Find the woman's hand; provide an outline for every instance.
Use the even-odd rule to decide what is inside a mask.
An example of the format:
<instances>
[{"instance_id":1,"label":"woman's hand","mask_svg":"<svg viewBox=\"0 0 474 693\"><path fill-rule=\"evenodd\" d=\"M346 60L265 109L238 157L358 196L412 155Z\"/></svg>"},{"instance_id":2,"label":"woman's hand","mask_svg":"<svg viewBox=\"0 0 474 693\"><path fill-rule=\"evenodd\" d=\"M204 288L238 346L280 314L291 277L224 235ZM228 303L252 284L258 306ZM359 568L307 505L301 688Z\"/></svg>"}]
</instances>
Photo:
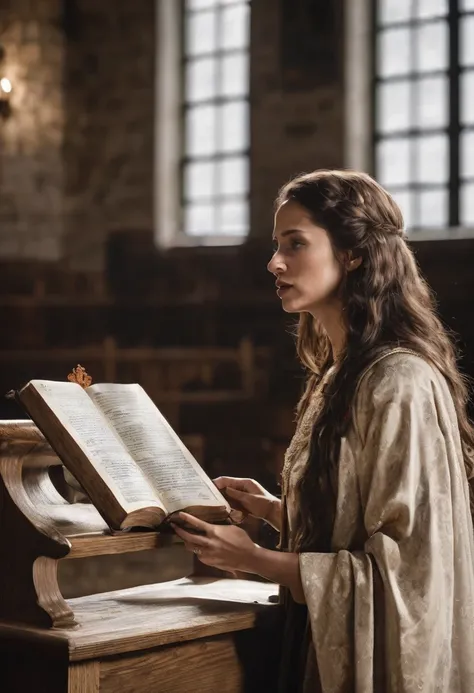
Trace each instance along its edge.
<instances>
[{"instance_id":1,"label":"woman's hand","mask_svg":"<svg viewBox=\"0 0 474 693\"><path fill-rule=\"evenodd\" d=\"M253 542L243 529L230 525L216 525L210 524L184 512L179 512L178 517L192 527L199 531L203 534L193 534L172 523L175 533L184 540L187 549L194 552L202 563L229 572L246 572L260 575L275 583L289 587L295 600L304 604L305 598L301 581L298 554L269 550L261 547Z\"/></svg>"},{"instance_id":2,"label":"woman's hand","mask_svg":"<svg viewBox=\"0 0 474 693\"><path fill-rule=\"evenodd\" d=\"M265 520L276 529L280 530L280 517L281 501L275 496L266 491L263 486L253 479L221 476L213 480L215 485L228 496L234 509L257 518Z\"/></svg>"},{"instance_id":3,"label":"woman's hand","mask_svg":"<svg viewBox=\"0 0 474 693\"><path fill-rule=\"evenodd\" d=\"M174 523L172 525L177 535L184 540L187 549L194 552L202 563L230 572L238 571L247 572L252 572L253 558L259 547L254 543L243 529L230 525L213 525L181 511L177 517L204 534L197 534L190 533Z\"/></svg>"}]
</instances>

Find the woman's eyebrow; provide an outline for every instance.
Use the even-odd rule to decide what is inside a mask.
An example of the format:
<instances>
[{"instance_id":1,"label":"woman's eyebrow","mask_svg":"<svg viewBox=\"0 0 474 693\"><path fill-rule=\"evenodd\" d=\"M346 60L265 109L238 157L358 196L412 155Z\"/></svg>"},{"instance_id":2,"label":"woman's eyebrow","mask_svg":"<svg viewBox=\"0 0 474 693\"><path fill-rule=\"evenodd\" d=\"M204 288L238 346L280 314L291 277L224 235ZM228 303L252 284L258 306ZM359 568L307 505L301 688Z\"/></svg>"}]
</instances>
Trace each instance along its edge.
<instances>
[{"instance_id":1,"label":"woman's eyebrow","mask_svg":"<svg viewBox=\"0 0 474 693\"><path fill-rule=\"evenodd\" d=\"M296 233L302 233L302 229L287 229L283 231L282 231L280 235L282 237L286 237L292 235ZM271 237L273 241L277 240L276 234Z\"/></svg>"}]
</instances>

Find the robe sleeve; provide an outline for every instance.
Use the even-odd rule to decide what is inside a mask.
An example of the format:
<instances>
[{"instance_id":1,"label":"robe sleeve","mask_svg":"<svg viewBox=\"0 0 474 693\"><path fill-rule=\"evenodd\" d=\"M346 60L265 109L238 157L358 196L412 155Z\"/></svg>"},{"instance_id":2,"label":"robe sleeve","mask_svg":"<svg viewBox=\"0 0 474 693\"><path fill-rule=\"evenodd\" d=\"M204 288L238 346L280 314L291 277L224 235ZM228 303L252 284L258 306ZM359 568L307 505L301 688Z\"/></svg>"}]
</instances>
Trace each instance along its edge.
<instances>
[{"instance_id":1,"label":"robe sleeve","mask_svg":"<svg viewBox=\"0 0 474 693\"><path fill-rule=\"evenodd\" d=\"M467 487L454 408L445 383L426 362L415 356L398 354L398 367L391 367L389 363L375 365L362 381L354 402L354 423L341 449L340 465L351 464L355 467L361 516L366 539L361 551L340 550L332 554L304 553L300 555L301 578L310 617L315 651L323 693L458 693L474 689L474 650L472 613L473 563L472 521L470 517Z\"/></svg>"}]
</instances>

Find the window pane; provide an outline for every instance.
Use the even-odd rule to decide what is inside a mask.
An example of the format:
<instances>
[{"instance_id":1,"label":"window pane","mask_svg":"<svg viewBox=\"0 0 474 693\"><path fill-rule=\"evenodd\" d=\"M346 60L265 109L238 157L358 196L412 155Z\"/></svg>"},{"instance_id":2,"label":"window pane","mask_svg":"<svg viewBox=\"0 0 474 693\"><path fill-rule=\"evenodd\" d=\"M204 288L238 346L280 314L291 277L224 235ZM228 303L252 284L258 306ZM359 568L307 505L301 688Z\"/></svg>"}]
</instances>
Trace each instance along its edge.
<instances>
[{"instance_id":1,"label":"window pane","mask_svg":"<svg viewBox=\"0 0 474 693\"><path fill-rule=\"evenodd\" d=\"M197 10L215 7L219 4L219 0L186 0L186 10Z\"/></svg>"},{"instance_id":2,"label":"window pane","mask_svg":"<svg viewBox=\"0 0 474 693\"><path fill-rule=\"evenodd\" d=\"M246 101L223 104L219 108L219 136L218 147L221 152L236 152L246 150L249 144L248 105Z\"/></svg>"},{"instance_id":3,"label":"window pane","mask_svg":"<svg viewBox=\"0 0 474 693\"><path fill-rule=\"evenodd\" d=\"M468 15L460 18L460 61L463 66L474 66L474 15Z\"/></svg>"},{"instance_id":4,"label":"window pane","mask_svg":"<svg viewBox=\"0 0 474 693\"><path fill-rule=\"evenodd\" d=\"M474 71L470 71L461 75L461 93L460 97L461 103L461 120L463 124L474 124Z\"/></svg>"},{"instance_id":5,"label":"window pane","mask_svg":"<svg viewBox=\"0 0 474 693\"><path fill-rule=\"evenodd\" d=\"M214 218L215 218L215 205L188 205L185 209L185 233L192 235L203 235L216 233Z\"/></svg>"},{"instance_id":6,"label":"window pane","mask_svg":"<svg viewBox=\"0 0 474 693\"><path fill-rule=\"evenodd\" d=\"M382 141L377 148L377 177L381 184L389 187L394 186L407 184L410 179L410 140L407 138L395 138L390 140Z\"/></svg>"},{"instance_id":7,"label":"window pane","mask_svg":"<svg viewBox=\"0 0 474 693\"><path fill-rule=\"evenodd\" d=\"M223 57L221 65L221 94L224 96L243 96L248 93L249 85L249 72L248 57L247 53L241 53L237 54L231 54Z\"/></svg>"},{"instance_id":8,"label":"window pane","mask_svg":"<svg viewBox=\"0 0 474 693\"><path fill-rule=\"evenodd\" d=\"M217 173L219 184L219 194L224 195L232 195L236 196L246 194L248 190L248 161L247 157L232 157L234 158L224 159L217 162Z\"/></svg>"},{"instance_id":9,"label":"window pane","mask_svg":"<svg viewBox=\"0 0 474 693\"><path fill-rule=\"evenodd\" d=\"M205 12L193 13L187 15L186 25L185 52L189 56L212 52L216 50L217 16L217 11L209 11Z\"/></svg>"},{"instance_id":10,"label":"window pane","mask_svg":"<svg viewBox=\"0 0 474 693\"><path fill-rule=\"evenodd\" d=\"M436 17L444 16L448 14L448 0L418 0L415 16L418 18L426 19Z\"/></svg>"},{"instance_id":11,"label":"window pane","mask_svg":"<svg viewBox=\"0 0 474 693\"><path fill-rule=\"evenodd\" d=\"M216 108L213 106L199 106L188 109L186 120L186 153L191 156L211 154L215 152L216 146L215 138L216 124Z\"/></svg>"},{"instance_id":12,"label":"window pane","mask_svg":"<svg viewBox=\"0 0 474 693\"><path fill-rule=\"evenodd\" d=\"M244 199L240 201L226 202L221 204L218 210L218 219L217 226L219 233L230 235L243 235L247 233L248 229L248 205Z\"/></svg>"},{"instance_id":13,"label":"window pane","mask_svg":"<svg viewBox=\"0 0 474 693\"><path fill-rule=\"evenodd\" d=\"M408 28L397 28L395 29L384 30L379 33L377 51L378 61L378 74L382 77L407 74L411 68L411 59L410 40L411 30Z\"/></svg>"},{"instance_id":14,"label":"window pane","mask_svg":"<svg viewBox=\"0 0 474 693\"><path fill-rule=\"evenodd\" d=\"M395 82L381 83L377 90L377 129L379 132L386 133L409 129L410 125L410 82L405 81L401 82Z\"/></svg>"},{"instance_id":15,"label":"window pane","mask_svg":"<svg viewBox=\"0 0 474 693\"><path fill-rule=\"evenodd\" d=\"M186 68L185 85L186 92L185 99L188 103L202 100L211 99L216 96L217 66L217 61L214 57L189 61Z\"/></svg>"},{"instance_id":16,"label":"window pane","mask_svg":"<svg viewBox=\"0 0 474 693\"><path fill-rule=\"evenodd\" d=\"M393 198L400 208L404 219L404 228L406 229L410 227L412 218L413 202L413 192L409 191L398 191L396 192L392 192L391 194Z\"/></svg>"},{"instance_id":17,"label":"window pane","mask_svg":"<svg viewBox=\"0 0 474 693\"><path fill-rule=\"evenodd\" d=\"M412 0L379 0L378 5L378 18L380 24L385 24L393 22L408 21L411 17L411 12Z\"/></svg>"},{"instance_id":18,"label":"window pane","mask_svg":"<svg viewBox=\"0 0 474 693\"><path fill-rule=\"evenodd\" d=\"M420 71L429 71L434 70L447 69L448 65L448 23L445 21L442 21L419 26L414 29L415 33L416 53L416 69Z\"/></svg>"},{"instance_id":19,"label":"window pane","mask_svg":"<svg viewBox=\"0 0 474 693\"><path fill-rule=\"evenodd\" d=\"M448 196L445 188L437 190L420 191L418 199L418 213L419 217L416 221L416 227L431 227L436 228L448 225Z\"/></svg>"},{"instance_id":20,"label":"window pane","mask_svg":"<svg viewBox=\"0 0 474 693\"><path fill-rule=\"evenodd\" d=\"M417 112L416 125L421 128L440 127L446 126L448 122L448 104L449 100L448 79L441 77L422 78L416 83L417 106Z\"/></svg>"},{"instance_id":21,"label":"window pane","mask_svg":"<svg viewBox=\"0 0 474 693\"><path fill-rule=\"evenodd\" d=\"M249 8L247 4L239 4L230 6L222 10L220 32L220 47L223 49L245 48L248 44L249 38Z\"/></svg>"},{"instance_id":22,"label":"window pane","mask_svg":"<svg viewBox=\"0 0 474 693\"><path fill-rule=\"evenodd\" d=\"M474 225L474 184L472 183L462 185L461 190L461 209L460 220L461 224Z\"/></svg>"},{"instance_id":23,"label":"window pane","mask_svg":"<svg viewBox=\"0 0 474 693\"><path fill-rule=\"evenodd\" d=\"M474 131L470 131L461 133L460 142L461 175L463 177L474 177Z\"/></svg>"},{"instance_id":24,"label":"window pane","mask_svg":"<svg viewBox=\"0 0 474 693\"><path fill-rule=\"evenodd\" d=\"M460 0L460 10L463 11L474 10L474 0Z\"/></svg>"},{"instance_id":25,"label":"window pane","mask_svg":"<svg viewBox=\"0 0 474 693\"><path fill-rule=\"evenodd\" d=\"M415 180L420 183L426 184L435 183L443 183L447 181L449 169L448 152L448 138L444 135L434 135L421 137L414 139L416 158L416 175Z\"/></svg>"},{"instance_id":26,"label":"window pane","mask_svg":"<svg viewBox=\"0 0 474 693\"><path fill-rule=\"evenodd\" d=\"M198 200L212 197L215 193L215 162L193 162L186 165L184 175L184 195L187 200Z\"/></svg>"}]
</instances>

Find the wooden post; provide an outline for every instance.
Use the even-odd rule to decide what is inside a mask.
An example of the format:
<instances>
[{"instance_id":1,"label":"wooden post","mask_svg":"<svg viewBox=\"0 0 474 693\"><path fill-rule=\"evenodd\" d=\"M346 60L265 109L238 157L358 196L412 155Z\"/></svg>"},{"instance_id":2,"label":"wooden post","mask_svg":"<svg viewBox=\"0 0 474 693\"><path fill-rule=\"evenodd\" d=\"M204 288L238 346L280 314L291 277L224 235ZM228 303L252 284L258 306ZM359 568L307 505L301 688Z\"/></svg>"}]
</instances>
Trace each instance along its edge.
<instances>
[{"instance_id":1,"label":"wooden post","mask_svg":"<svg viewBox=\"0 0 474 693\"><path fill-rule=\"evenodd\" d=\"M242 372L242 388L245 395L250 398L254 396L255 392L255 351L253 343L249 337L244 337L241 341L239 347L240 357L239 359Z\"/></svg>"},{"instance_id":2,"label":"wooden post","mask_svg":"<svg viewBox=\"0 0 474 693\"><path fill-rule=\"evenodd\" d=\"M111 336L109 336L104 339L103 345L104 353L104 373L105 381L109 383L115 383L117 372L117 349L115 339Z\"/></svg>"}]
</instances>

